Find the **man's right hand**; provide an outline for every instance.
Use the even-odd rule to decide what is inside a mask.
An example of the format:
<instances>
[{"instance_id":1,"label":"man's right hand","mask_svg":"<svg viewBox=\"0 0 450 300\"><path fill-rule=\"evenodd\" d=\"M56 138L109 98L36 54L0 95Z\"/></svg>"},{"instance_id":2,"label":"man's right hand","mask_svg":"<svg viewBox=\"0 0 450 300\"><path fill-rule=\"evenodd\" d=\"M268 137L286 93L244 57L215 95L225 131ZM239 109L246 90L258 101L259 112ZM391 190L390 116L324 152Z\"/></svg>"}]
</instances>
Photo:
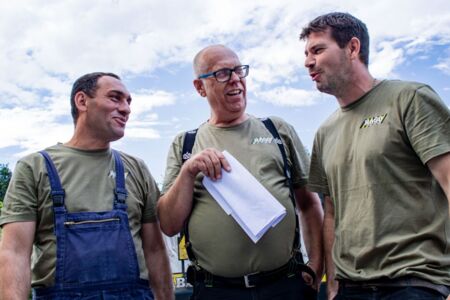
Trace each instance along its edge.
<instances>
[{"instance_id":1,"label":"man's right hand","mask_svg":"<svg viewBox=\"0 0 450 300\"><path fill-rule=\"evenodd\" d=\"M221 178L222 167L227 172L231 171L230 165L223 154L223 153L216 149L212 148L207 148L193 156L185 162L184 166L192 177L195 178L198 173L201 172L206 176L213 180L217 180Z\"/></svg>"}]
</instances>

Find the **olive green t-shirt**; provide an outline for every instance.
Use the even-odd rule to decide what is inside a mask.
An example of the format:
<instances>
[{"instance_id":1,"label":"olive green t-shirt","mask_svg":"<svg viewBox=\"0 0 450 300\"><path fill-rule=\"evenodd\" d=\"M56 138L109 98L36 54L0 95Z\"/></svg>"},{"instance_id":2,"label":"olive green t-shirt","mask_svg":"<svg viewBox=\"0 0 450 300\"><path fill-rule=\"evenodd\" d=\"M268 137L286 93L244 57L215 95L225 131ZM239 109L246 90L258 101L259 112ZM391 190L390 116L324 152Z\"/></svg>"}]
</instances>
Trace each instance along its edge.
<instances>
[{"instance_id":1,"label":"olive green t-shirt","mask_svg":"<svg viewBox=\"0 0 450 300\"><path fill-rule=\"evenodd\" d=\"M404 276L413 276L439 284L450 285L450 224L448 200L438 183L433 177L426 164L430 159L450 151L450 111L430 87L423 84L398 81L383 81L360 99L348 106L337 110L319 129L316 135L312 153L308 185L310 189L331 196L335 207L335 241L333 249L333 258L336 266L337 278L359 281L382 278L396 278Z\"/></svg>"},{"instance_id":2,"label":"olive green t-shirt","mask_svg":"<svg viewBox=\"0 0 450 300\"><path fill-rule=\"evenodd\" d=\"M235 277L259 271L272 270L286 263L291 256L295 229L295 215L292 202L289 196L289 190L284 173L282 156L275 140L260 120L251 116L247 120L236 126L224 128L216 127L206 123L199 127L192 153L197 153L206 148L212 147L221 151L226 150L234 156L287 210L287 214L281 222L271 229L255 244L250 239L231 216L227 215L202 185L203 173L198 174L195 183L193 199L193 208L189 221L189 234L198 263L201 267L216 275L230 277ZM294 187L299 188L306 184L309 159L293 127L279 118L271 117L284 143L292 173ZM175 137L168 155L166 173L162 192L169 190L179 172L182 164L181 155L184 132ZM242 199L242 201L251 201L251 199Z\"/></svg>"},{"instance_id":3,"label":"olive green t-shirt","mask_svg":"<svg viewBox=\"0 0 450 300\"><path fill-rule=\"evenodd\" d=\"M4 205L0 218L0 225L13 222L30 221L36 221L36 230L32 260L32 286L50 286L54 284L56 258L56 238L53 232L54 225L53 218L52 201L50 197L50 188L43 156L37 152L25 157L17 162L11 181L4 200ZM91 151L84 151L71 148L59 144L46 149L55 165L63 187L65 191L65 205L68 212L95 211L107 211L113 209L115 181L115 167L113 155L111 150ZM156 183L142 160L136 158L121 152L121 157L124 165L128 195L126 200L129 223L137 254L141 278L148 279L148 274L144 258L140 234L142 223L156 222L156 211L155 206L159 193Z\"/></svg>"}]
</instances>

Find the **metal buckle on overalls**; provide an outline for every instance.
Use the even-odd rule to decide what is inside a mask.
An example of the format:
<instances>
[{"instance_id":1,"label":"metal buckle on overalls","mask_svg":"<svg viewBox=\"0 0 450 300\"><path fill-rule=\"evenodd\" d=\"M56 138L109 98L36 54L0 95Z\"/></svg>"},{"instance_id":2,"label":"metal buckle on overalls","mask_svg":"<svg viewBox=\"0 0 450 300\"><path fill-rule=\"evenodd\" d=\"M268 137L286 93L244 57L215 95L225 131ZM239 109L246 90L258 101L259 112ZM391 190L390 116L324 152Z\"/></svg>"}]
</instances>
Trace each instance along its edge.
<instances>
[{"instance_id":1,"label":"metal buckle on overalls","mask_svg":"<svg viewBox=\"0 0 450 300\"><path fill-rule=\"evenodd\" d=\"M53 205L57 207L63 206L64 202L65 193L64 190L59 190L55 191L51 191L51 197L53 201Z\"/></svg>"},{"instance_id":2,"label":"metal buckle on overalls","mask_svg":"<svg viewBox=\"0 0 450 300\"><path fill-rule=\"evenodd\" d=\"M123 189L117 188L115 190L116 202L124 204L126 200L128 194L126 190L127 189Z\"/></svg>"},{"instance_id":3,"label":"metal buckle on overalls","mask_svg":"<svg viewBox=\"0 0 450 300\"><path fill-rule=\"evenodd\" d=\"M251 288L255 287L255 285L250 283L249 276L251 276L259 273L260 272L255 272L253 273L249 273L251 274L244 275L244 279L245 287L247 288Z\"/></svg>"}]
</instances>

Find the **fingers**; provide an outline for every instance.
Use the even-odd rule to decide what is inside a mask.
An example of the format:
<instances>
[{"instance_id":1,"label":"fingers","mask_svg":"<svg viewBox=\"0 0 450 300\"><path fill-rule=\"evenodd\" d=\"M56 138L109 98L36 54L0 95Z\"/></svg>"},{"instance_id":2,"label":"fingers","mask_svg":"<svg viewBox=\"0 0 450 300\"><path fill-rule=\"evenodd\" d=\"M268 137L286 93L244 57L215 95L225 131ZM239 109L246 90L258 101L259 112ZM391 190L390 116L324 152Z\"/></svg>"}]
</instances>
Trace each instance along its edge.
<instances>
[{"instance_id":1,"label":"fingers","mask_svg":"<svg viewBox=\"0 0 450 300\"><path fill-rule=\"evenodd\" d=\"M211 148L207 148L193 156L185 163L189 169L190 173L194 176L201 172L206 176L211 178L212 180L216 180L221 178L222 168L228 171L232 170L228 162L222 153L216 149Z\"/></svg>"}]
</instances>

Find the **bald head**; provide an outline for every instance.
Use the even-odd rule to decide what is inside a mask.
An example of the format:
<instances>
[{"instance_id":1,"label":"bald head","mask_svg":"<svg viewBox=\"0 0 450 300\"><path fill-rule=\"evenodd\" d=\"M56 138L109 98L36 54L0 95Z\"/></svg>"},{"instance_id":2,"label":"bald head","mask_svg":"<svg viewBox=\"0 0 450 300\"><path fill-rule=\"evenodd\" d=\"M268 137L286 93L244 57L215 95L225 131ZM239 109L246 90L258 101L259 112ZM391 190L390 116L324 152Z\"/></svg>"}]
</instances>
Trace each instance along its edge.
<instances>
[{"instance_id":1,"label":"bald head","mask_svg":"<svg viewBox=\"0 0 450 300\"><path fill-rule=\"evenodd\" d=\"M213 65L219 60L220 60L225 56L233 56L239 60L235 52L229 48L223 45L217 44L219 45L212 45L204 48L200 51L197 54L194 58L193 65L195 76L196 77L202 74L209 72L209 68Z\"/></svg>"}]
</instances>

